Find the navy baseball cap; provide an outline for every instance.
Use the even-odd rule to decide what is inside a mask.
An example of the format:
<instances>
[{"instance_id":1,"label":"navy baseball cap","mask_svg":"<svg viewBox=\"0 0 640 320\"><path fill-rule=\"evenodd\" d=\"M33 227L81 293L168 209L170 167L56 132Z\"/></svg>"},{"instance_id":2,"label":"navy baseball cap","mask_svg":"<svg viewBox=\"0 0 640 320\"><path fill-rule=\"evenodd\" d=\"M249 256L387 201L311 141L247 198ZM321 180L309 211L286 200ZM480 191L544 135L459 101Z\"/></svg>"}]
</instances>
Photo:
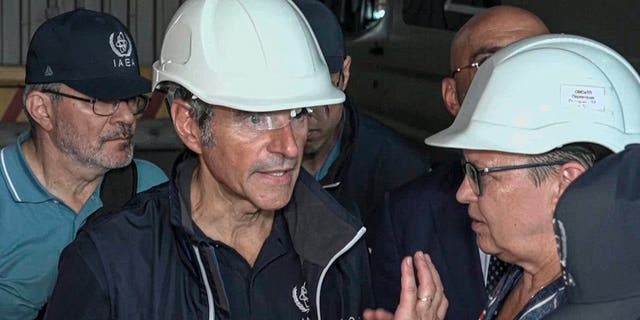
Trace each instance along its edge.
<instances>
[{"instance_id":1,"label":"navy baseball cap","mask_svg":"<svg viewBox=\"0 0 640 320\"><path fill-rule=\"evenodd\" d=\"M343 35L340 23L334 13L320 1L316 0L296 0L294 2L299 8L307 20L321 48L322 53L328 66L330 73L337 73L341 71L343 66L343 62L346 54Z\"/></svg>"},{"instance_id":2,"label":"navy baseball cap","mask_svg":"<svg viewBox=\"0 0 640 320\"><path fill-rule=\"evenodd\" d=\"M114 16L104 13L83 9L78 9L54 17L44 22L36 31L31 40L27 54L26 75L25 84L63 83L84 94L100 100L111 100L129 98L151 91L151 84L149 80L141 76L139 70L139 62L135 45L127 28Z\"/></svg>"}]
</instances>

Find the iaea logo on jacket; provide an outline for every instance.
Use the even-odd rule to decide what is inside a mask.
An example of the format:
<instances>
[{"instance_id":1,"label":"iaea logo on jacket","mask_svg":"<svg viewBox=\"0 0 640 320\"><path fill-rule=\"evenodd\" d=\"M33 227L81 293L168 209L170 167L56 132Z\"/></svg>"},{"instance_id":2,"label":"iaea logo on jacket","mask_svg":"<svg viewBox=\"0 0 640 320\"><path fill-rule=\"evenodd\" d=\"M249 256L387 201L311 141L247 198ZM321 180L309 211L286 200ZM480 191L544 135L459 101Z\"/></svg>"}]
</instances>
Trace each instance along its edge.
<instances>
[{"instance_id":1,"label":"iaea logo on jacket","mask_svg":"<svg viewBox=\"0 0 640 320\"><path fill-rule=\"evenodd\" d=\"M115 32L110 34L109 39L109 44L112 50L118 58L113 58L113 67L131 67L136 66L135 59L131 58L133 47L131 39L123 32L119 32L116 34Z\"/></svg>"},{"instance_id":2,"label":"iaea logo on jacket","mask_svg":"<svg viewBox=\"0 0 640 320\"><path fill-rule=\"evenodd\" d=\"M295 304L299 309L301 311L305 313L307 313L310 311L308 297L307 295L306 282L300 287L299 293L296 285L293 289L292 292L292 297Z\"/></svg>"}]
</instances>

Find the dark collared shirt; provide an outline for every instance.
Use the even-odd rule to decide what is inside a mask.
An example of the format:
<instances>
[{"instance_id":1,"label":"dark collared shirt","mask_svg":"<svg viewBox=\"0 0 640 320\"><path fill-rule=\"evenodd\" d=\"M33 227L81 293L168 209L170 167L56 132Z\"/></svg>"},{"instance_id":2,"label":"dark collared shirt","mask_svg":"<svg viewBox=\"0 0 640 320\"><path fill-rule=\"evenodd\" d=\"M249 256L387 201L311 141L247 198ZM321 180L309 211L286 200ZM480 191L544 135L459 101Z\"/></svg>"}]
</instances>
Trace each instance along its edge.
<instances>
[{"instance_id":1,"label":"dark collared shirt","mask_svg":"<svg viewBox=\"0 0 640 320\"><path fill-rule=\"evenodd\" d=\"M314 288L308 288L304 281L299 257L294 250L284 218L279 212L274 219L272 230L260 251L253 267L234 249L219 241L213 241L211 248L217 260L226 295L230 305L230 319L303 319L310 315L311 295L307 293L307 289L314 290Z\"/></svg>"}]
</instances>

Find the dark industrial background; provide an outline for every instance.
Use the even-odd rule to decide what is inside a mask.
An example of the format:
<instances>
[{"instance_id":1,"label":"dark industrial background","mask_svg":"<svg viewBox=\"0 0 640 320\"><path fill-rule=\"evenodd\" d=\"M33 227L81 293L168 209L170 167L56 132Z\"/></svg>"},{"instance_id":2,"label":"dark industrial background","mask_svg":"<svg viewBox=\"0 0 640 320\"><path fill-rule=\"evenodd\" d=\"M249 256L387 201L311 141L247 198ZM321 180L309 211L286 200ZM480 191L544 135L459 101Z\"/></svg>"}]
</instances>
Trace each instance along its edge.
<instances>
[{"instance_id":1,"label":"dark industrial background","mask_svg":"<svg viewBox=\"0 0 640 320\"><path fill-rule=\"evenodd\" d=\"M640 1L632 0L610 1L588 0L484 0L324 0L342 22L346 37L348 53L352 56L352 76L348 91L355 105L396 130L416 143L416 147L424 150L426 156L438 156L442 153L422 145L423 138L448 126L452 120L442 105L440 93L440 80L449 73L449 45L456 30L475 13L493 5L504 4L519 6L534 12L546 22L552 32L582 35L601 41L621 53L637 70L640 65ZM22 110L22 91L26 53L30 37L39 25L49 17L80 7L111 13L128 26L136 42L144 75L150 76L150 66L159 55L164 31L173 14L184 0L0 0L0 147L15 141L16 135L27 128ZM135 140L137 156L151 160L168 170L181 145L173 132L160 96L155 94L152 106L140 121Z\"/></svg>"}]
</instances>

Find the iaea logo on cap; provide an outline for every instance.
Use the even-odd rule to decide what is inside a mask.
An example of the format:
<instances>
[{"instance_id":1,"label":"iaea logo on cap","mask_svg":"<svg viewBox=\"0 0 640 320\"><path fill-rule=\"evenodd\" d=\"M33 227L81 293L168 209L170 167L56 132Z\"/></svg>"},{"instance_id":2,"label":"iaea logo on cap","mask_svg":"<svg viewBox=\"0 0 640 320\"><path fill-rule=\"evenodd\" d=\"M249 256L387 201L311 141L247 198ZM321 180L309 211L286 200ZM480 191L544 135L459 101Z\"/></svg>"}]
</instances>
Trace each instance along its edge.
<instances>
[{"instance_id":1,"label":"iaea logo on cap","mask_svg":"<svg viewBox=\"0 0 640 320\"><path fill-rule=\"evenodd\" d=\"M115 33L111 33L109 39L109 43L114 53L119 57L130 57L132 50L131 42L127 36L123 32L119 32L115 37L115 42L114 37Z\"/></svg>"},{"instance_id":2,"label":"iaea logo on cap","mask_svg":"<svg viewBox=\"0 0 640 320\"><path fill-rule=\"evenodd\" d=\"M113 59L113 67L130 67L135 66L135 61L131 57L133 46L131 41L127 35L123 32L111 33L109 37L109 44L112 50L118 58Z\"/></svg>"}]
</instances>

